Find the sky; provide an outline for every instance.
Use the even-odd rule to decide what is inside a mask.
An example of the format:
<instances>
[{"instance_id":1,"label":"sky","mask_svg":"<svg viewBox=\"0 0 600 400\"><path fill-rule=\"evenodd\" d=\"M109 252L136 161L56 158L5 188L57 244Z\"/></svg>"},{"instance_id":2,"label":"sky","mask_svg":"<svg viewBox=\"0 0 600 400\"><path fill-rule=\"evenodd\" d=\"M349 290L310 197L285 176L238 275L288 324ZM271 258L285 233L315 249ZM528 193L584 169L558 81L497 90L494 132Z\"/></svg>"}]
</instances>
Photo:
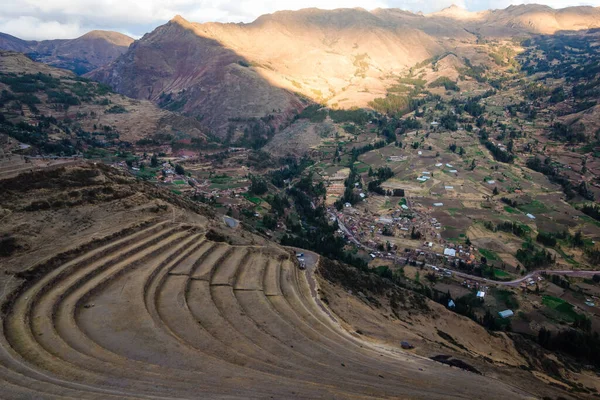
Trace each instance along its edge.
<instances>
[{"instance_id":1,"label":"sky","mask_svg":"<svg viewBox=\"0 0 600 400\"><path fill-rule=\"evenodd\" d=\"M192 22L251 22L260 15L281 10L294 10L310 7L325 9L360 7L370 10L377 8L399 8L415 12L421 11L425 13L437 11L454 4L472 11L503 8L513 4L533 3L544 4L557 8L580 5L600 6L600 0L540 0L536 1L520 0L327 0L289 0L285 1L265 0L0 0L0 32L7 33L20 38L32 40L75 38L95 29L112 30L137 38L163 24L178 14Z\"/></svg>"}]
</instances>

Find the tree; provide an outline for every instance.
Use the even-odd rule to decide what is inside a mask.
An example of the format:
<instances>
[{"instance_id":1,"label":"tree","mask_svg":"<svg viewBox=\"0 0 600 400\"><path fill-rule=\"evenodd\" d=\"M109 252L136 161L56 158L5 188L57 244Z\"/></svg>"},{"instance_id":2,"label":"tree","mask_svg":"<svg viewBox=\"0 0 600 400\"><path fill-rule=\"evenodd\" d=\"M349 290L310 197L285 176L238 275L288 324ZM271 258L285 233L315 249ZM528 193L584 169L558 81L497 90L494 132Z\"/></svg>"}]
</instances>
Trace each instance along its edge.
<instances>
[{"instance_id":1,"label":"tree","mask_svg":"<svg viewBox=\"0 0 600 400\"><path fill-rule=\"evenodd\" d=\"M183 167L179 164L178 163L175 167L175 170L176 174L181 175L185 175L185 171L184 167Z\"/></svg>"},{"instance_id":2,"label":"tree","mask_svg":"<svg viewBox=\"0 0 600 400\"><path fill-rule=\"evenodd\" d=\"M494 187L493 191L493 195L495 196L499 194L498 188L496 187Z\"/></svg>"},{"instance_id":3,"label":"tree","mask_svg":"<svg viewBox=\"0 0 600 400\"><path fill-rule=\"evenodd\" d=\"M261 195L267 192L268 188L267 184L264 180L259 177L258 177L251 174L250 173L249 178L251 180L251 184L249 188L249 192L256 195Z\"/></svg>"},{"instance_id":4,"label":"tree","mask_svg":"<svg viewBox=\"0 0 600 400\"><path fill-rule=\"evenodd\" d=\"M155 168L159 166L158 156L157 158L156 154L153 154L152 158L151 156L151 160L150 164L152 168Z\"/></svg>"}]
</instances>

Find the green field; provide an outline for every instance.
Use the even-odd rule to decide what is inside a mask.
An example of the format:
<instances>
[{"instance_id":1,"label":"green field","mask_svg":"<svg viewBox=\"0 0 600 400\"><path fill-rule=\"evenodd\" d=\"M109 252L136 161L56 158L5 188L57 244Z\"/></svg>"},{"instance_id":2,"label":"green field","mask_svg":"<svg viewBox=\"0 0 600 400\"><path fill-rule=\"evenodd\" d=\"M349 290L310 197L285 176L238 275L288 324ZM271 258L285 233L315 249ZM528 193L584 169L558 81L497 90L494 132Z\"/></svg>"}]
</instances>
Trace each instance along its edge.
<instances>
[{"instance_id":1,"label":"green field","mask_svg":"<svg viewBox=\"0 0 600 400\"><path fill-rule=\"evenodd\" d=\"M507 278L510 276L506 271L496 268L494 270L494 276L501 279L506 278Z\"/></svg>"},{"instance_id":2,"label":"green field","mask_svg":"<svg viewBox=\"0 0 600 400\"><path fill-rule=\"evenodd\" d=\"M518 208L522 211L526 213L537 214L544 213L549 211L545 204L537 200L534 200L528 204L526 204L518 206Z\"/></svg>"},{"instance_id":3,"label":"green field","mask_svg":"<svg viewBox=\"0 0 600 400\"><path fill-rule=\"evenodd\" d=\"M520 211L514 208L509 206L505 206L504 209L507 212L513 214L520 214Z\"/></svg>"},{"instance_id":4,"label":"green field","mask_svg":"<svg viewBox=\"0 0 600 400\"><path fill-rule=\"evenodd\" d=\"M254 204L258 205L261 204L262 200L261 198L250 196L249 194L245 194L244 196L246 199Z\"/></svg>"},{"instance_id":5,"label":"green field","mask_svg":"<svg viewBox=\"0 0 600 400\"><path fill-rule=\"evenodd\" d=\"M479 249L479 252L489 261L498 261L501 259L500 258L494 251L486 249Z\"/></svg>"},{"instance_id":6,"label":"green field","mask_svg":"<svg viewBox=\"0 0 600 400\"><path fill-rule=\"evenodd\" d=\"M575 320L578 315L573 309L573 305L560 298L546 295L542 297L542 303L552 310L556 311L560 318L566 321L571 322Z\"/></svg>"}]
</instances>

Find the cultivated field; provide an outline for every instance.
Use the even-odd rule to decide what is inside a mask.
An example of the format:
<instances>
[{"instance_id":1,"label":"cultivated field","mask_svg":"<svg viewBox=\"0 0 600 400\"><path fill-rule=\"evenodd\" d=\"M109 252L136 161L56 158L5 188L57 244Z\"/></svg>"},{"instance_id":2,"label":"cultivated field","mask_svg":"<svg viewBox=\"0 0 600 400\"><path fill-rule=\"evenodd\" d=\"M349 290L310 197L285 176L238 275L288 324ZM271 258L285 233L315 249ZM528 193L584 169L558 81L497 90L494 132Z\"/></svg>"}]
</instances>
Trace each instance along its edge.
<instances>
[{"instance_id":1,"label":"cultivated field","mask_svg":"<svg viewBox=\"0 0 600 400\"><path fill-rule=\"evenodd\" d=\"M207 238L206 226L188 225L163 220L150 222L124 230L112 239L80 247L86 251L51 258L26 273L27 279L8 299L0 337L0 373L4 398L148 398L152 397L219 398L261 398L271 396L279 398L377 398L397 396L416 398L471 398L484 389L490 398L520 398L524 394L506 385L475 374L464 380L465 372L400 352L383 352L348 335L315 303L304 275L297 267L293 255L277 247L232 245ZM459 378L463 379L460 385L453 384Z\"/></svg>"}]
</instances>

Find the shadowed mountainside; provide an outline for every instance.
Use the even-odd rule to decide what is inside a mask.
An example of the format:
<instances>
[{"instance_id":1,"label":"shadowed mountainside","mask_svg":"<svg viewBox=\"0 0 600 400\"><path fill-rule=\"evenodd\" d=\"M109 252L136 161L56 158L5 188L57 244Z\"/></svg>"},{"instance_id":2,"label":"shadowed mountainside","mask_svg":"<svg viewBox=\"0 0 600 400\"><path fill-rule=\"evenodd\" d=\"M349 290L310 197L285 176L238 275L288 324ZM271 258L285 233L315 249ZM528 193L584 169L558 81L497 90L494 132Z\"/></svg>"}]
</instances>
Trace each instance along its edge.
<instances>
[{"instance_id":1,"label":"shadowed mountainside","mask_svg":"<svg viewBox=\"0 0 600 400\"><path fill-rule=\"evenodd\" d=\"M134 39L117 32L96 30L75 39L65 40L26 41L0 32L0 49L20 52L28 54L33 59L57 67L71 70L78 74L83 74L109 63L125 52Z\"/></svg>"}]
</instances>

